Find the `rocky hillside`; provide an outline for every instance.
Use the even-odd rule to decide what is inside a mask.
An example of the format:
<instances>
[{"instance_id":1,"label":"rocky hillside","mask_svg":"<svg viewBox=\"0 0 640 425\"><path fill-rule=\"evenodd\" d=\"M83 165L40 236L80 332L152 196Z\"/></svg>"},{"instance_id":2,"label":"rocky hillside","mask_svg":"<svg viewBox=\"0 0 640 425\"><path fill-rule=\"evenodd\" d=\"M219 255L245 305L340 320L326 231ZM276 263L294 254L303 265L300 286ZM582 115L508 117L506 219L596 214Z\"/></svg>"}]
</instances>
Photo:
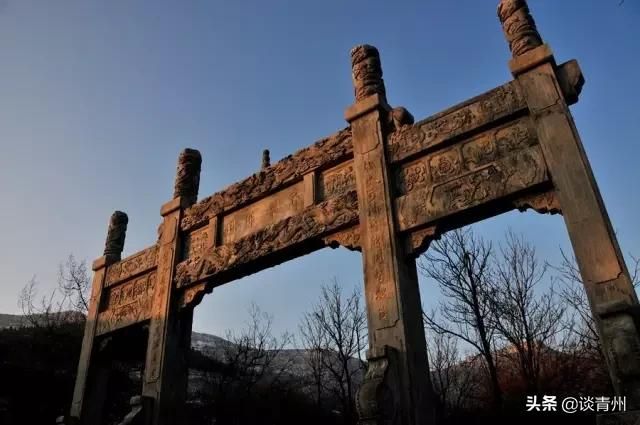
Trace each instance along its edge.
<instances>
[{"instance_id":1,"label":"rocky hillside","mask_svg":"<svg viewBox=\"0 0 640 425\"><path fill-rule=\"evenodd\" d=\"M0 314L0 329L13 327L15 328L24 326L28 323L23 315Z\"/></svg>"}]
</instances>

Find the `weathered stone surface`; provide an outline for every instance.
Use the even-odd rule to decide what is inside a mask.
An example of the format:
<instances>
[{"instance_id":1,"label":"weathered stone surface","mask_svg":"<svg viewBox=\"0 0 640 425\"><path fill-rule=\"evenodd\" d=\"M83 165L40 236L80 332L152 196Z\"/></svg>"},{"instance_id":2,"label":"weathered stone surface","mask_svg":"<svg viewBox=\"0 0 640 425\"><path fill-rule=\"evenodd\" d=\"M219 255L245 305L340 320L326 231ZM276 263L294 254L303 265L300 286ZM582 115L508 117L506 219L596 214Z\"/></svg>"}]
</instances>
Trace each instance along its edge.
<instances>
[{"instance_id":1,"label":"weathered stone surface","mask_svg":"<svg viewBox=\"0 0 640 425\"><path fill-rule=\"evenodd\" d=\"M240 239L265 227L297 214L301 212L304 208L304 193L305 187L302 180L294 184L274 193L270 196L259 200L231 213L222 217L222 244L228 244Z\"/></svg>"},{"instance_id":2,"label":"weathered stone surface","mask_svg":"<svg viewBox=\"0 0 640 425\"><path fill-rule=\"evenodd\" d=\"M155 425L179 424L179 408L183 400L193 307L214 287L324 247L344 247L362 252L370 341L369 371L357 402L362 424L431 424L429 378L414 257L423 252L444 231L516 208L563 214L601 335L602 342L617 394L628 395L630 408L640 408L640 339L635 318L638 301L567 104L577 102L584 80L576 61L557 66L550 47L542 42L524 0L501 0L498 13L513 56L510 67L515 80L414 124L413 116L405 109L388 106L378 50L369 45L358 46L351 51L353 81L356 101L345 114L350 126L272 165L265 150L261 171L193 205L197 197L201 159L199 152L187 149L180 155L173 199L161 207L162 220L157 244L119 262L128 218L118 211L112 216L103 257L93 262L94 280L70 417L97 424L104 398L105 366L93 364L94 338L146 320L150 324L142 391ZM85 399L88 382L99 390ZM141 417L137 402L132 416Z\"/></svg>"},{"instance_id":3,"label":"weathered stone surface","mask_svg":"<svg viewBox=\"0 0 640 425\"><path fill-rule=\"evenodd\" d=\"M430 422L433 409L424 331L422 324L422 314L415 261L407 257L404 240L395 223L394 194L394 183L387 149L387 133L392 129L383 124L389 119L390 109L385 100L378 92L363 99L356 98L356 103L346 110L345 117L351 124L354 156L353 162L358 196L360 237L364 274L365 298L367 309L369 347L372 353L387 347L398 354L394 366L399 372L391 377L384 376L384 383L377 382L385 373L387 358L370 364L370 372L358 399L361 423L372 424L392 423L417 425ZM409 124L398 122L399 127Z\"/></svg>"},{"instance_id":4,"label":"weathered stone surface","mask_svg":"<svg viewBox=\"0 0 640 425\"><path fill-rule=\"evenodd\" d=\"M514 205L519 211L523 212L528 209L532 209L537 212L543 214L561 214L561 209L557 195L553 189L549 189L541 192L536 192L522 196L514 201Z\"/></svg>"},{"instance_id":5,"label":"weathered stone surface","mask_svg":"<svg viewBox=\"0 0 640 425\"><path fill-rule=\"evenodd\" d=\"M185 258L192 258L201 256L213 243L214 233L215 229L210 226L205 226L194 231L186 235L185 239L184 248Z\"/></svg>"},{"instance_id":6,"label":"weathered stone surface","mask_svg":"<svg viewBox=\"0 0 640 425\"><path fill-rule=\"evenodd\" d=\"M436 147L453 139L470 133L497 120L505 118L524 110L527 106L517 82L511 82L425 119L410 126L404 125L390 135L388 148L389 160L393 162L401 161L407 158Z\"/></svg>"},{"instance_id":7,"label":"weathered stone surface","mask_svg":"<svg viewBox=\"0 0 640 425\"><path fill-rule=\"evenodd\" d=\"M375 47L368 45L360 45L355 47L351 51L352 77L356 100L361 100L374 94L378 94L384 97L386 93L382 76L382 70L380 62L379 52Z\"/></svg>"},{"instance_id":8,"label":"weathered stone surface","mask_svg":"<svg viewBox=\"0 0 640 425\"><path fill-rule=\"evenodd\" d=\"M536 126L537 134L563 215L583 282L598 325L601 341L616 394L627 396L628 409L640 409L640 335L636 326L638 299L604 204L569 109L564 99L562 84L558 79L558 70L552 58L527 72L517 76ZM627 309L626 314L608 315L612 307Z\"/></svg>"},{"instance_id":9,"label":"weathered stone surface","mask_svg":"<svg viewBox=\"0 0 640 425\"><path fill-rule=\"evenodd\" d=\"M398 354L393 347L385 346L371 350L368 357L368 368L363 382L357 393L356 404L359 417L358 425L401 425L403 403L399 396L402 392L397 387L399 380L397 368L398 364Z\"/></svg>"},{"instance_id":10,"label":"weathered stone surface","mask_svg":"<svg viewBox=\"0 0 640 425\"><path fill-rule=\"evenodd\" d=\"M219 247L198 258L191 258L177 265L176 284L179 287L207 279L218 280L216 275L226 273L236 278L246 273L236 269L242 266L250 270L249 263L271 255L282 254L282 259L276 260L276 264L296 255L280 253L283 251L305 243L312 244L313 239L318 239L327 234L356 223L358 214L357 198L355 192L351 192L338 198L334 198L307 209L296 215L284 219L238 240Z\"/></svg>"},{"instance_id":11,"label":"weathered stone surface","mask_svg":"<svg viewBox=\"0 0 640 425\"><path fill-rule=\"evenodd\" d=\"M353 226L353 227L334 233L322 239L329 247L334 248L341 246L349 250L356 251L361 251L360 230L359 226Z\"/></svg>"},{"instance_id":12,"label":"weathered stone surface","mask_svg":"<svg viewBox=\"0 0 640 425\"><path fill-rule=\"evenodd\" d=\"M397 222L401 231L428 224L445 217L516 193L531 188L548 180L546 165L529 120L524 118L488 131L468 141L464 141L449 148L438 151L407 164L401 168L398 185L406 194L396 199Z\"/></svg>"},{"instance_id":13,"label":"weathered stone surface","mask_svg":"<svg viewBox=\"0 0 640 425\"><path fill-rule=\"evenodd\" d=\"M504 33L509 45L511 51L514 57L519 56L541 45L542 41L541 37L536 28L535 22L529 12L529 9L525 0L501 0L498 9L498 16L503 28Z\"/></svg>"},{"instance_id":14,"label":"weathered stone surface","mask_svg":"<svg viewBox=\"0 0 640 425\"><path fill-rule=\"evenodd\" d=\"M105 290L102 299L102 303L101 310L98 315L98 322L96 330L96 335L102 335L125 327L149 319L151 315L151 304L156 281L156 273L153 271L142 276L134 278L129 281L112 286Z\"/></svg>"},{"instance_id":15,"label":"weathered stone surface","mask_svg":"<svg viewBox=\"0 0 640 425\"><path fill-rule=\"evenodd\" d=\"M606 343L603 350L613 374L614 385L622 395L627 397L630 409L638 409L638 400L640 400L640 340L638 336L638 329L631 310L607 316L601 318L601 334Z\"/></svg>"},{"instance_id":16,"label":"weathered stone surface","mask_svg":"<svg viewBox=\"0 0 640 425\"><path fill-rule=\"evenodd\" d=\"M158 247L154 245L109 266L106 273L105 286L109 286L134 276L145 272L156 267L157 261L157 255Z\"/></svg>"},{"instance_id":17,"label":"weathered stone surface","mask_svg":"<svg viewBox=\"0 0 640 425\"><path fill-rule=\"evenodd\" d=\"M449 148L441 149L400 166L396 178L396 184L399 194L406 194L418 188L446 181L484 165L491 163L500 158L533 145L536 143L536 137L530 119L525 117L501 126L495 127L469 139L461 141Z\"/></svg>"},{"instance_id":18,"label":"weathered stone surface","mask_svg":"<svg viewBox=\"0 0 640 425\"><path fill-rule=\"evenodd\" d=\"M440 237L437 226L430 226L428 227L414 230L409 233L407 247L407 252L412 254L414 258L417 257L424 252L425 252L432 241Z\"/></svg>"},{"instance_id":19,"label":"weathered stone surface","mask_svg":"<svg viewBox=\"0 0 640 425\"><path fill-rule=\"evenodd\" d=\"M107 257L120 258L122 252L124 248L128 218L124 212L119 211L115 211L110 218L110 222L105 243L104 256Z\"/></svg>"},{"instance_id":20,"label":"weathered stone surface","mask_svg":"<svg viewBox=\"0 0 640 425\"><path fill-rule=\"evenodd\" d=\"M355 190L355 175L352 160L348 160L334 167L324 171L320 174L319 191L320 191L319 195L320 199L325 200L338 196L352 190Z\"/></svg>"},{"instance_id":21,"label":"weathered stone surface","mask_svg":"<svg viewBox=\"0 0 640 425\"><path fill-rule=\"evenodd\" d=\"M174 198L183 198L187 204L191 205L196 202L198 194L202 159L199 151L192 149L186 149L180 153L178 161L177 170L174 188Z\"/></svg>"},{"instance_id":22,"label":"weathered stone surface","mask_svg":"<svg viewBox=\"0 0 640 425\"><path fill-rule=\"evenodd\" d=\"M232 210L265 196L278 189L302 179L304 174L316 169L333 164L347 157L352 154L351 137L351 130L347 128L317 142L313 145L283 159L267 169L255 174L244 180L230 186L226 189L202 200L185 211L181 224L181 229L186 230L206 224L208 219L224 212Z\"/></svg>"}]
</instances>

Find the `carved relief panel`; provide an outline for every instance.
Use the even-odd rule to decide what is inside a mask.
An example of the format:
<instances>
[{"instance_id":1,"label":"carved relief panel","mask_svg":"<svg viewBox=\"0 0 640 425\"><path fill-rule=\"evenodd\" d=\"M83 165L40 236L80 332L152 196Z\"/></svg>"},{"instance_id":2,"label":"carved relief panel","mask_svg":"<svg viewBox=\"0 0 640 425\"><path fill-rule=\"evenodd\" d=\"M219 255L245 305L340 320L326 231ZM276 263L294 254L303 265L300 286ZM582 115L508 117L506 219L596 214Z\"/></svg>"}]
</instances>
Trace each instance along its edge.
<instances>
[{"instance_id":1,"label":"carved relief panel","mask_svg":"<svg viewBox=\"0 0 640 425\"><path fill-rule=\"evenodd\" d=\"M325 200L333 197L338 196L355 189L355 174L352 161L348 161L344 163L324 171L320 175L319 181L320 193L320 199Z\"/></svg>"},{"instance_id":2,"label":"carved relief panel","mask_svg":"<svg viewBox=\"0 0 640 425\"><path fill-rule=\"evenodd\" d=\"M157 263L157 246L155 245L130 256L116 263L109 266L106 273L105 286L109 286L156 267Z\"/></svg>"},{"instance_id":3,"label":"carved relief panel","mask_svg":"<svg viewBox=\"0 0 640 425\"><path fill-rule=\"evenodd\" d=\"M300 212L304 209L304 183L301 181L295 184L273 194L268 197L242 208L223 217L222 232L222 243L227 244L236 241L265 227L292 216Z\"/></svg>"},{"instance_id":4,"label":"carved relief panel","mask_svg":"<svg viewBox=\"0 0 640 425\"><path fill-rule=\"evenodd\" d=\"M485 132L448 148L440 150L400 167L398 174L398 185L404 195L396 200L399 227L402 231L437 219L534 186L548 180L545 162L534 132L530 118L526 117ZM420 170L418 179L415 170Z\"/></svg>"},{"instance_id":5,"label":"carved relief panel","mask_svg":"<svg viewBox=\"0 0 640 425\"><path fill-rule=\"evenodd\" d=\"M433 148L449 140L491 123L496 120L510 116L526 108L526 103L517 82L511 82L434 116L391 134L388 147L388 151L391 161L400 161L427 149Z\"/></svg>"},{"instance_id":6,"label":"carved relief panel","mask_svg":"<svg viewBox=\"0 0 640 425\"><path fill-rule=\"evenodd\" d=\"M113 286L105 290L101 307L98 317L98 321L96 333L99 335L114 331L150 318L152 297L156 282L156 272L154 271L147 274Z\"/></svg>"}]
</instances>

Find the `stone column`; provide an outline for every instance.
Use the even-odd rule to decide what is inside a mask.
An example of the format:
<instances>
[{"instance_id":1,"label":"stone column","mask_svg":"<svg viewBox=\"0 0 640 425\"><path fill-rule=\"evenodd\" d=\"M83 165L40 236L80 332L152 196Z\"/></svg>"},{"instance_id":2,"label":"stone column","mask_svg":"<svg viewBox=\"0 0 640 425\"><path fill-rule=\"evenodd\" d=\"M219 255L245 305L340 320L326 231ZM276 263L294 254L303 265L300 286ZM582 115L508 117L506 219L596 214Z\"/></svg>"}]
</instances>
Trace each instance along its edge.
<instances>
[{"instance_id":1,"label":"stone column","mask_svg":"<svg viewBox=\"0 0 640 425\"><path fill-rule=\"evenodd\" d=\"M98 359L97 347L94 347L95 335L102 290L108 266L120 260L124 245L128 218L125 213L116 210L111 217L107 234L103 256L94 261L92 268L94 272L90 302L88 311L73 397L70 413L71 418L66 421L70 424L79 421L83 424L99 424L102 414L102 409L105 397L106 382L108 378L108 359Z\"/></svg>"},{"instance_id":2,"label":"stone column","mask_svg":"<svg viewBox=\"0 0 640 425\"><path fill-rule=\"evenodd\" d=\"M151 421L152 425L175 425L181 423L183 417L181 413L185 401L188 375L187 358L189 352L192 320L192 309L179 310L177 303L177 295L173 285L175 267L181 256L182 242L180 232L180 222L184 209L192 205L197 199L201 161L200 152L187 148L179 157L173 199L161 207L162 224L160 229L156 285L154 291L144 374L142 396L152 401Z\"/></svg>"},{"instance_id":3,"label":"stone column","mask_svg":"<svg viewBox=\"0 0 640 425\"><path fill-rule=\"evenodd\" d=\"M358 198L369 334L368 371L357 398L360 424L405 424L418 425L434 423L431 394L420 298L415 261L404 253L404 245L395 225L391 177L386 160L386 125L391 108L387 104L378 50L371 46L363 45L353 48L351 54L356 103L347 110L345 116L351 126L354 151L354 161Z\"/></svg>"},{"instance_id":4,"label":"stone column","mask_svg":"<svg viewBox=\"0 0 640 425\"><path fill-rule=\"evenodd\" d=\"M569 109L568 104L576 101L584 80L575 61L568 66L557 67L550 47L543 43L524 0L503 0L497 11L513 55L509 65L514 76L520 84L537 128L537 132L559 201L594 317L596 321L610 374L616 394L627 397L627 409L640 409L640 340L638 330L638 300L600 193Z\"/></svg>"}]
</instances>

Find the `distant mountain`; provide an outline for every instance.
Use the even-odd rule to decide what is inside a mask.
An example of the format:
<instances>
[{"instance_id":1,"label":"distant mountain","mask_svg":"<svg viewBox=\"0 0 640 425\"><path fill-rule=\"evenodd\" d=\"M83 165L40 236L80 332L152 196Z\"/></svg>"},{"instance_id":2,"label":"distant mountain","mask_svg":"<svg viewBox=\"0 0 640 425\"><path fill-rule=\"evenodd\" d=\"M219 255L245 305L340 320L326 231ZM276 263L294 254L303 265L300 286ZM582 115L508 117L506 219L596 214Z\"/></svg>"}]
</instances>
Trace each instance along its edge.
<instances>
[{"instance_id":1,"label":"distant mountain","mask_svg":"<svg viewBox=\"0 0 640 425\"><path fill-rule=\"evenodd\" d=\"M12 328L10 327L16 328L28 325L28 322L25 317L26 316L20 315L4 314L0 314L0 329L5 328Z\"/></svg>"},{"instance_id":2,"label":"distant mountain","mask_svg":"<svg viewBox=\"0 0 640 425\"><path fill-rule=\"evenodd\" d=\"M272 365L273 370L282 370L288 377L305 377L311 374L309 363L310 351L302 349L283 349L275 358ZM228 340L218 336L204 333L192 332L191 341L192 349L211 359L224 363L226 355L233 352L235 344ZM0 314L0 329L7 328L15 328L31 326L32 322L24 315ZM191 385L198 387L203 377L201 371L191 370L190 375ZM70 318L74 320L83 319L82 314L73 312L62 312L52 316L65 315L64 319ZM358 359L352 358L349 365L355 370L359 369L361 365ZM356 375L357 382L362 379L364 371ZM35 316L35 321L43 316Z\"/></svg>"},{"instance_id":3,"label":"distant mountain","mask_svg":"<svg viewBox=\"0 0 640 425\"><path fill-rule=\"evenodd\" d=\"M74 311L61 311L63 312L52 313L47 315L43 314L35 314L30 317L24 315L0 314L0 329L7 328L14 328L27 327L32 325L34 320L44 324L47 320L55 322L58 321L70 322L75 321L82 321L85 317L82 313Z\"/></svg>"}]
</instances>

